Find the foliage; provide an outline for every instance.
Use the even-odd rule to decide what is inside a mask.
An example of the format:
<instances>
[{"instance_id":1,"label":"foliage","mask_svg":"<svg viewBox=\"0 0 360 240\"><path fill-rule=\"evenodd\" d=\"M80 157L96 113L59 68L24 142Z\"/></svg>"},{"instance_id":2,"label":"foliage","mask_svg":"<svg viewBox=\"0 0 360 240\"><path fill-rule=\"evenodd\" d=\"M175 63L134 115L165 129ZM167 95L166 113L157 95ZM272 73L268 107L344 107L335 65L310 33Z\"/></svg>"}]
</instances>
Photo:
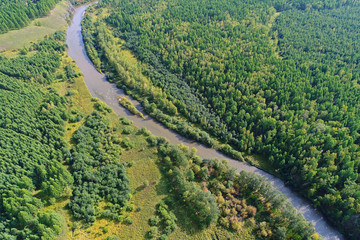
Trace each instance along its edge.
<instances>
[{"instance_id":1,"label":"foliage","mask_svg":"<svg viewBox=\"0 0 360 240\"><path fill-rule=\"evenodd\" d=\"M119 97L119 103L124 107L129 110L129 111L135 115L137 115L144 119L145 119L142 113L133 105L131 101L126 98L127 97L121 96L123 97Z\"/></svg>"},{"instance_id":2,"label":"foliage","mask_svg":"<svg viewBox=\"0 0 360 240\"><path fill-rule=\"evenodd\" d=\"M74 5L79 5L84 4L90 2L92 2L92 0L70 0L70 2Z\"/></svg>"},{"instance_id":3,"label":"foliage","mask_svg":"<svg viewBox=\"0 0 360 240\"><path fill-rule=\"evenodd\" d=\"M149 219L149 225L152 226L148 234L150 238L150 236L156 237L158 230L163 233L162 236L164 235L167 236L171 234L177 227L176 223L177 219L173 212L169 210L169 208L167 204L163 201L161 201L157 206L156 215ZM156 226L156 232L155 234L154 230Z\"/></svg>"},{"instance_id":4,"label":"foliage","mask_svg":"<svg viewBox=\"0 0 360 240\"><path fill-rule=\"evenodd\" d=\"M235 169L230 167L226 161L221 162L216 159L201 159L188 151L182 146L178 147L173 145L160 145L159 152L164 173L168 177L174 196L179 202L183 202L190 212L196 214L191 216L195 221L201 225L207 226L211 222L216 222L223 227L236 231L241 231L245 224L252 226L254 236L258 239L316 239L317 236L311 223L306 222L303 216L297 212L289 201L265 179L253 173L243 172L238 174ZM160 218L156 216L149 220L150 226L158 226Z\"/></svg>"},{"instance_id":5,"label":"foliage","mask_svg":"<svg viewBox=\"0 0 360 240\"><path fill-rule=\"evenodd\" d=\"M360 7L357 1L313 1L309 0L289 1L194 1L175 0L169 1L155 0L147 2L140 0L131 3L121 0L104 0L99 4L112 10L106 19L106 23L116 28L115 35L126 41L125 46L147 65L143 70L148 79L137 74L129 64L115 57L111 49L117 44L115 40L106 40L109 33L101 23L91 29L98 38L98 46L110 65L109 70L118 73L116 80L138 95L146 98L149 102L147 111L154 110L153 116L175 130L181 123L172 120L177 116L183 117L240 151L248 153L258 153L269 156L268 162L274 167L280 176L320 208L333 223L354 239L359 238L358 225L350 226L350 219L357 219L360 213L359 160L360 122L359 115L359 51L356 44L358 37L358 12ZM182 134L190 133L185 123Z\"/></svg>"},{"instance_id":6,"label":"foliage","mask_svg":"<svg viewBox=\"0 0 360 240\"><path fill-rule=\"evenodd\" d=\"M40 0L36 1L20 0L15 1L0 1L0 34L7 32L10 30L19 29L24 27L28 25L33 19L45 16L50 13L50 10L54 8L58 0Z\"/></svg>"},{"instance_id":7,"label":"foliage","mask_svg":"<svg viewBox=\"0 0 360 240\"><path fill-rule=\"evenodd\" d=\"M170 180L170 186L175 195L175 198L184 205L194 221L202 228L204 228L217 221L219 214L219 210L214 195L207 191L203 191L199 185L192 181L192 179L187 179L185 173L184 167L188 166L188 155L176 146L172 145L161 145L159 148L159 154L164 159L166 166L166 171L171 171Z\"/></svg>"},{"instance_id":8,"label":"foliage","mask_svg":"<svg viewBox=\"0 0 360 240\"><path fill-rule=\"evenodd\" d=\"M42 83L50 83L55 80L54 72L60 67L60 59L61 55L65 50L65 46L61 42L57 41L53 38L49 38L42 41L38 43L32 45L32 51L36 51L34 55L30 56L22 56L8 59L5 57L0 56L0 72L9 76L22 79L28 81L36 81Z\"/></svg>"},{"instance_id":9,"label":"foliage","mask_svg":"<svg viewBox=\"0 0 360 240\"><path fill-rule=\"evenodd\" d=\"M10 59L1 57L0 90L1 101L0 106L0 195L0 239L54 239L61 231L62 220L59 215L52 211L44 211L40 209L46 204L62 196L63 192L73 181L71 175L61 163L67 151L66 145L63 139L65 121L67 120L66 99L58 95L51 89L44 91L40 89L47 85L29 84L30 76L41 74L40 82L47 83L52 81L51 74L59 67L61 50L57 50L57 46L63 45L52 38L33 46L32 51L36 50L32 56L21 56ZM45 58L44 64L35 64L31 66L30 63L41 63ZM52 51L53 55L47 54ZM34 56L40 58L35 60Z\"/></svg>"},{"instance_id":10,"label":"foliage","mask_svg":"<svg viewBox=\"0 0 360 240\"><path fill-rule=\"evenodd\" d=\"M87 223L95 222L97 213L102 217L107 217L113 219L120 219L119 216L123 211L122 209L127 206L127 203L130 198L130 193L129 180L126 175L125 165L119 162L119 158L123 151L121 144L121 140L118 135L112 133L108 122L100 112L95 111L87 117L83 125L73 135L74 146L71 150L71 157L67 160L71 167L71 171L74 177L73 196L69 205L76 219L82 219ZM97 204L104 199L108 204L108 209L102 213L97 210Z\"/></svg>"}]
</instances>

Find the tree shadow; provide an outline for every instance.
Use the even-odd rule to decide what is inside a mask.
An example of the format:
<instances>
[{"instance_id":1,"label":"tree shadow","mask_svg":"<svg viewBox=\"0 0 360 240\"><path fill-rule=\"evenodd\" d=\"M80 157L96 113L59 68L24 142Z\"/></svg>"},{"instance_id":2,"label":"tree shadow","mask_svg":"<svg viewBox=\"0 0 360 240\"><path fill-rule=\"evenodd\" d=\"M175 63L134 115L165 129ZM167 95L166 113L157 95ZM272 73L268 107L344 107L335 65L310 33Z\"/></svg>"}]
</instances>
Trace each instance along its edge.
<instances>
[{"instance_id":1,"label":"tree shadow","mask_svg":"<svg viewBox=\"0 0 360 240\"><path fill-rule=\"evenodd\" d=\"M138 187L133 191L133 195L134 195L143 190L148 186L145 186L144 184Z\"/></svg>"},{"instance_id":2,"label":"tree shadow","mask_svg":"<svg viewBox=\"0 0 360 240\"><path fill-rule=\"evenodd\" d=\"M171 179L168 178L164 172L162 164L157 160L157 165L161 173L161 177L159 182L156 186L156 191L158 195L166 195L165 200L164 198L165 203L169 206L169 210L173 212L177 219L176 223L179 228L188 235L191 236L202 231L198 223L199 222L194 221L192 214L188 212L187 208L178 198L177 200L175 195L169 191Z\"/></svg>"}]
</instances>

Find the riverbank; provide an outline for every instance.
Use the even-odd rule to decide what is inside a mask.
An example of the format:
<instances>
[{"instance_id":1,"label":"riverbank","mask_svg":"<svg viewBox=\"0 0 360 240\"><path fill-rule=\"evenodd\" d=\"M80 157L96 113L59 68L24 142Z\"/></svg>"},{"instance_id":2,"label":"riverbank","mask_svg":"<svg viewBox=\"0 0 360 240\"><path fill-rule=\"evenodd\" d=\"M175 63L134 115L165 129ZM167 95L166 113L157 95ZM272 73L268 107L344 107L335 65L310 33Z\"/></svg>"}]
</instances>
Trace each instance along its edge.
<instances>
[{"instance_id":1,"label":"riverbank","mask_svg":"<svg viewBox=\"0 0 360 240\"><path fill-rule=\"evenodd\" d=\"M249 165L230 158L216 151L196 142L189 140L166 128L161 124L154 120L147 114L143 112L146 120L140 118L135 116L118 104L117 96L125 96L131 100L137 109L141 109L140 103L129 97L125 94L123 90L117 88L115 85L108 82L103 74L99 73L94 67L92 63L86 54L85 48L82 39L80 22L86 7L84 6L78 8L74 16L71 30L69 27L67 35L68 36L67 43L69 47L68 53L75 61L84 75L84 79L89 90L93 97L97 97L106 103L120 116L125 116L133 121L134 125L138 127L146 127L153 134L157 136L162 136L166 138L173 144L178 144L182 143L191 148L193 147L197 149L197 155L203 158L215 158L228 160L230 165L234 167L239 171L253 172L263 176L282 192L286 195L296 209L304 215L305 219L313 224L317 232L322 235L325 239L343 239L342 235L326 223L323 217L311 204L289 188L279 179L263 171Z\"/></svg>"}]
</instances>

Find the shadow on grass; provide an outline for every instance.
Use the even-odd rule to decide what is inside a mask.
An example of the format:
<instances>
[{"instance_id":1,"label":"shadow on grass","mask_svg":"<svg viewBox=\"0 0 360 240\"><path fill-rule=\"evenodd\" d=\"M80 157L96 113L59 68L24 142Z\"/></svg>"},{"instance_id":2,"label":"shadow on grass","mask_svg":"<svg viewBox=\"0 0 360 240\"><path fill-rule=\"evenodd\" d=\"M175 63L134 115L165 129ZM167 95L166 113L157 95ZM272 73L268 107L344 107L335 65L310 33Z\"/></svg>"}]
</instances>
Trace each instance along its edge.
<instances>
[{"instance_id":1,"label":"shadow on grass","mask_svg":"<svg viewBox=\"0 0 360 240\"><path fill-rule=\"evenodd\" d=\"M138 187L134 190L133 195L137 194L137 193L142 191L143 190L147 187L146 185L142 185Z\"/></svg>"}]
</instances>

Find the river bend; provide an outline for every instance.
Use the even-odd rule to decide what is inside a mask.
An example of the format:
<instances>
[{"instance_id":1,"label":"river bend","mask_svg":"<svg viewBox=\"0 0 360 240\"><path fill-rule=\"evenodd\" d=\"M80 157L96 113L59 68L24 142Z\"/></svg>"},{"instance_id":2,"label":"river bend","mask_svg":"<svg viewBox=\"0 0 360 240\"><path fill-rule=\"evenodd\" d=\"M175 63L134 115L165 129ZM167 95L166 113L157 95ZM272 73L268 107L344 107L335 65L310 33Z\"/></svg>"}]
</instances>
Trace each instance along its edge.
<instances>
[{"instance_id":1,"label":"river bend","mask_svg":"<svg viewBox=\"0 0 360 240\"><path fill-rule=\"evenodd\" d=\"M183 137L177 133L168 129L143 111L140 103L125 94L123 90L116 87L116 85L111 83L106 80L105 76L97 71L87 55L83 41L81 30L81 21L89 4L76 8L70 25L67 30L67 35L68 55L76 62L83 74L86 85L92 96L100 99L113 109L119 116L124 116L133 121L134 125L140 128L145 126L153 135L166 137L171 144L183 144L197 149L197 155L203 158L215 158L228 160L230 165L240 171L252 172L263 176L269 181L281 192L286 196L297 210L302 213L306 220L310 222L314 225L316 232L323 236L327 240L341 240L345 238L326 222L322 214L316 209L312 205L309 201L305 199L285 185L283 181L261 170L246 163L235 160L228 157L214 149L209 148L196 142ZM132 114L118 103L117 96L125 96L133 102L134 106L138 108L146 116L145 120Z\"/></svg>"}]
</instances>

